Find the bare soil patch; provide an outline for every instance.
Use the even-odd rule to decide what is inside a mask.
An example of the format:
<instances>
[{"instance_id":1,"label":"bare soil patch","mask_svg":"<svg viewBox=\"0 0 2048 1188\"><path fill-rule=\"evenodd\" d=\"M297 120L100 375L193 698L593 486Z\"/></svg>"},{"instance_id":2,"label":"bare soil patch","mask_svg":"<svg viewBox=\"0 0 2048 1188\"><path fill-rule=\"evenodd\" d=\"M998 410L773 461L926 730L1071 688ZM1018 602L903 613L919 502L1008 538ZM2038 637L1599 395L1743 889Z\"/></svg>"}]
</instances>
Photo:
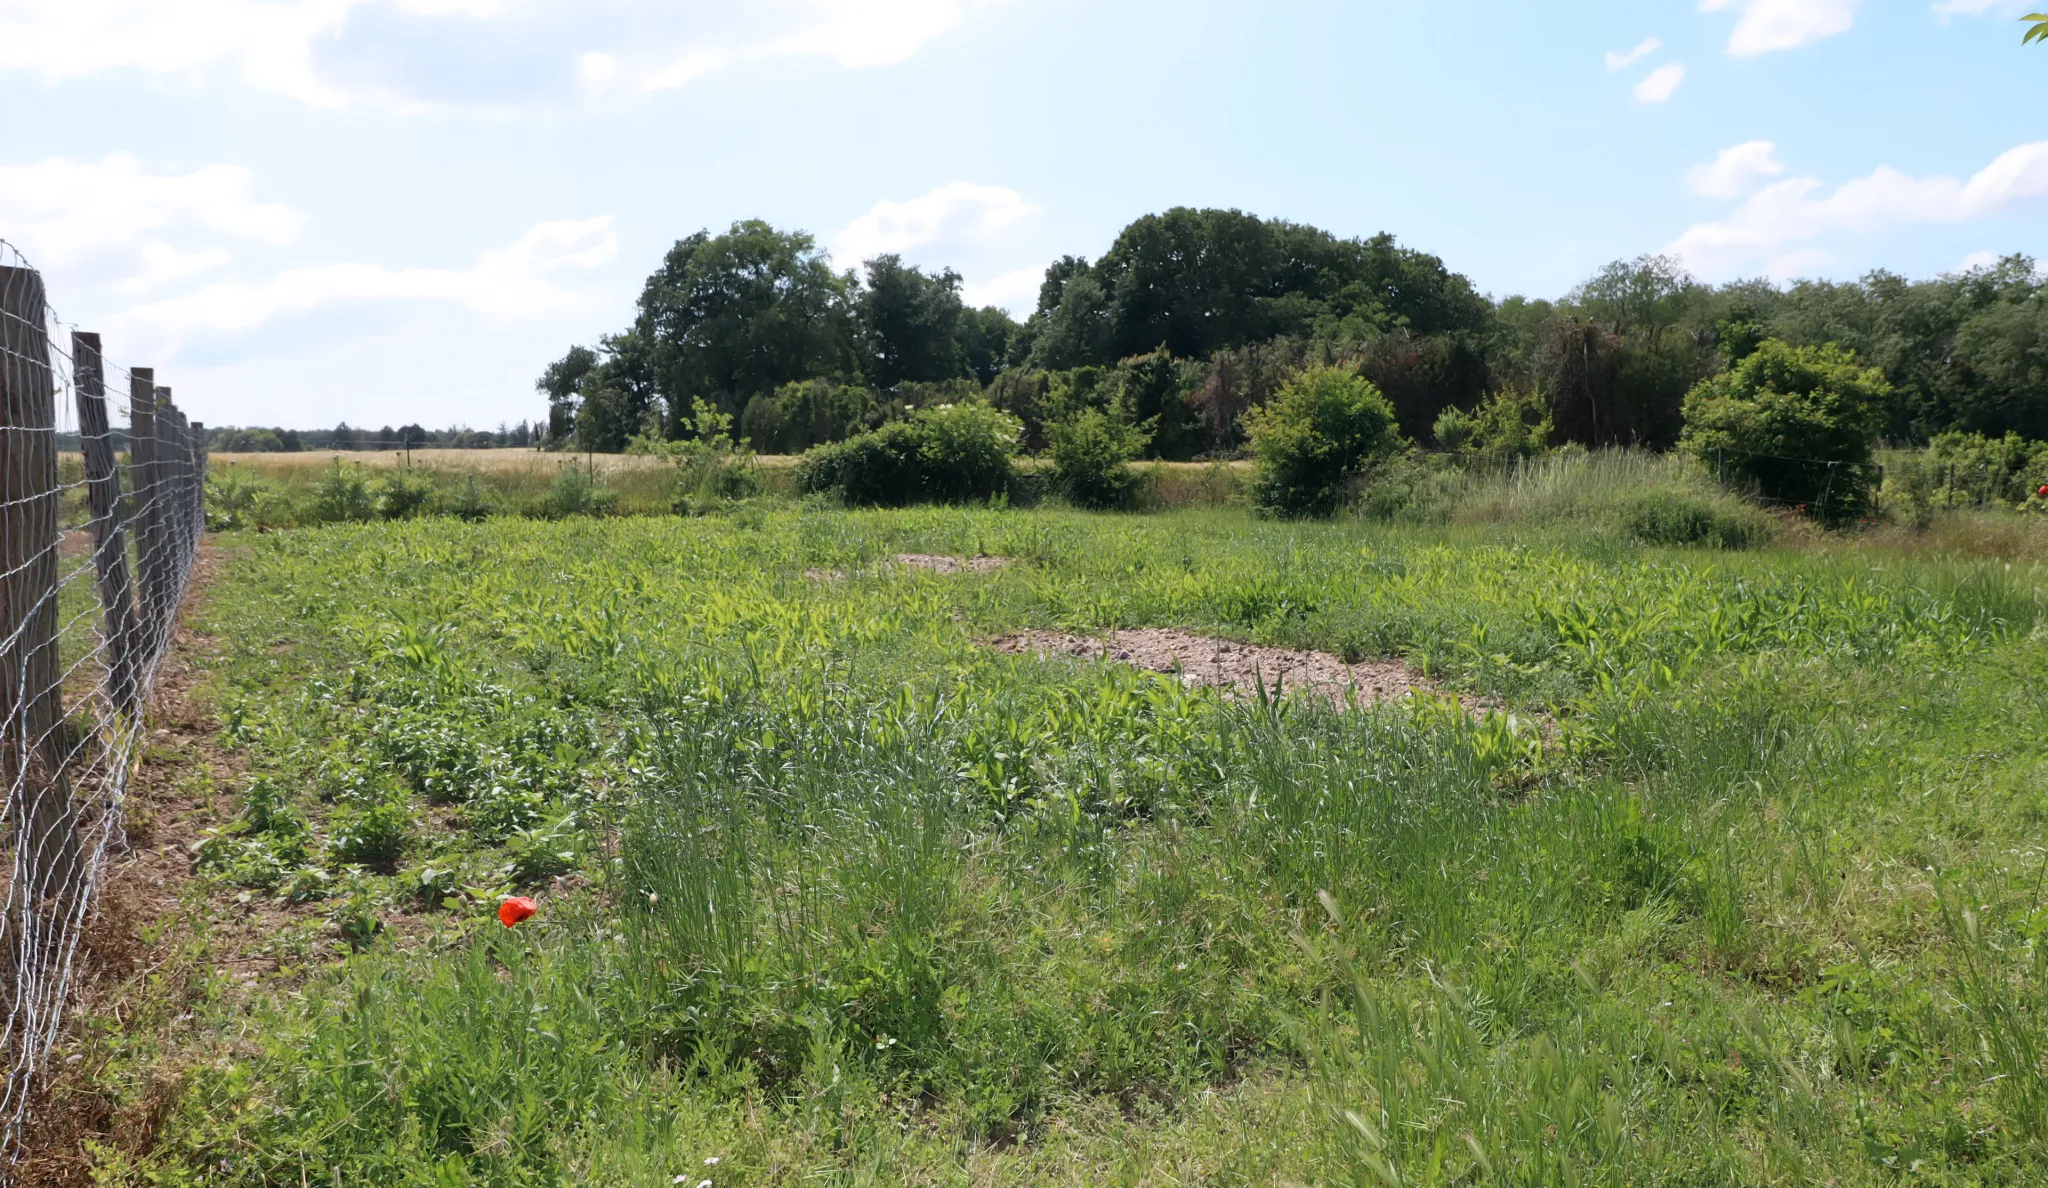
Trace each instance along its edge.
<instances>
[{"instance_id":1,"label":"bare soil patch","mask_svg":"<svg viewBox=\"0 0 2048 1188\"><path fill-rule=\"evenodd\" d=\"M204 972L192 964L191 845L230 809L213 794L234 782L241 763L217 744L218 724L195 695L216 642L188 624L217 575L221 557L211 544L201 544L180 628L159 670L147 731L125 804L126 850L109 855L98 902L83 935L64 1031L54 1051L52 1080L39 1087L14 1174L17 1185L85 1185L91 1177L84 1141L116 1135L147 1144L169 1099L149 1101L136 1110L121 1111L97 1080L95 1045L79 1043L94 1027L161 1025L161 1015L201 992ZM147 999L150 1020L136 1020L129 1004Z\"/></svg>"},{"instance_id":2,"label":"bare soil patch","mask_svg":"<svg viewBox=\"0 0 2048 1188\"><path fill-rule=\"evenodd\" d=\"M1248 644L1165 627L1117 631L1098 637L1037 630L1021 632L991 641L997 652L1109 660L1162 674L1177 675L1185 685L1221 688L1235 696L1254 696L1260 687L1282 694L1306 689L1340 706L1350 705L1354 696L1360 706L1402 700L1417 694L1443 695L1445 690L1400 660L1372 660L1348 664L1334 654ZM1468 709L1485 708L1479 700L1459 696Z\"/></svg>"}]
</instances>

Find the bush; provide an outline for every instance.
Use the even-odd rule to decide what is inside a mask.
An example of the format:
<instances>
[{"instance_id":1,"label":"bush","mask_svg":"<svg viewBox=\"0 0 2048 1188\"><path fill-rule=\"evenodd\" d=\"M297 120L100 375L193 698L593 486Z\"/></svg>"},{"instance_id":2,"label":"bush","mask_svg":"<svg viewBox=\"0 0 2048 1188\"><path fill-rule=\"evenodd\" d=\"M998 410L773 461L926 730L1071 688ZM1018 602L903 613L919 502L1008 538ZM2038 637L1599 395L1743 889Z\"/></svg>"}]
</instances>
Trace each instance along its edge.
<instances>
[{"instance_id":1,"label":"bush","mask_svg":"<svg viewBox=\"0 0 2048 1188\"><path fill-rule=\"evenodd\" d=\"M369 481L359 464L337 462L322 480L314 495L311 518L320 523L366 522L374 518L377 510L376 499L371 490Z\"/></svg>"},{"instance_id":2,"label":"bush","mask_svg":"<svg viewBox=\"0 0 2048 1188\"><path fill-rule=\"evenodd\" d=\"M1007 495L1013 478L1011 465L1020 430L1018 420L985 404L973 403L917 410L910 418L841 442L815 448L804 455L796 468L795 483L801 493L832 493L848 503L899 506L922 502L979 502Z\"/></svg>"},{"instance_id":3,"label":"bush","mask_svg":"<svg viewBox=\"0 0 2048 1188\"><path fill-rule=\"evenodd\" d=\"M1349 485L1372 464L1395 453L1401 444L1393 409L1374 385L1349 371L1331 366L1307 370L1283 386L1270 403L1247 414L1246 421L1258 472L1254 495L1257 507L1266 514L1292 518L1330 515L1343 504Z\"/></svg>"},{"instance_id":4,"label":"bush","mask_svg":"<svg viewBox=\"0 0 2048 1188\"><path fill-rule=\"evenodd\" d=\"M1148 425L1133 425L1092 408L1047 428L1055 489L1079 507L1101 510L1128 508L1135 503L1144 479L1130 464L1144 451L1152 435Z\"/></svg>"},{"instance_id":5,"label":"bush","mask_svg":"<svg viewBox=\"0 0 2048 1188\"><path fill-rule=\"evenodd\" d=\"M1442 455L1411 453L1372 468L1355 504L1355 512L1364 519L1392 523L1435 525L1448 523L1471 481L1466 472Z\"/></svg>"},{"instance_id":6,"label":"bush","mask_svg":"<svg viewBox=\"0 0 2048 1188\"><path fill-rule=\"evenodd\" d=\"M1890 388L1878 370L1859 367L1850 351L1833 345L1804 349L1769 339L1732 368L1695 386L1685 399L1686 425L1681 446L1726 475L1751 485L1763 498L1806 508L1818 518L1832 523L1854 518L1869 509L1877 469L1872 463L1872 448L1883 425Z\"/></svg>"},{"instance_id":7,"label":"bush","mask_svg":"<svg viewBox=\"0 0 2048 1188\"><path fill-rule=\"evenodd\" d=\"M340 863L360 865L386 873L392 871L412 840L413 818L411 807L396 797L336 813L328 848L331 858Z\"/></svg>"},{"instance_id":8,"label":"bush","mask_svg":"<svg viewBox=\"0 0 2048 1188\"><path fill-rule=\"evenodd\" d=\"M207 531L232 531L254 526L258 500L266 489L262 480L231 466L207 475L205 509Z\"/></svg>"},{"instance_id":9,"label":"bush","mask_svg":"<svg viewBox=\"0 0 2048 1188\"><path fill-rule=\"evenodd\" d=\"M476 475L470 475L462 485L441 504L445 513L466 522L476 523L487 518L495 512L495 502L489 493L479 483Z\"/></svg>"},{"instance_id":10,"label":"bush","mask_svg":"<svg viewBox=\"0 0 2048 1188\"><path fill-rule=\"evenodd\" d=\"M842 440L878 427L899 411L870 388L823 379L787 384L772 393L757 395L746 405L741 418L742 436L753 449L768 454L798 454L816 446Z\"/></svg>"},{"instance_id":11,"label":"bush","mask_svg":"<svg viewBox=\"0 0 2048 1188\"><path fill-rule=\"evenodd\" d=\"M689 428L695 435L687 440L661 443L655 451L677 466L680 471L671 507L679 515L700 514L725 503L759 496L765 490L752 453L739 447L731 437L732 418L699 398L694 401L694 416Z\"/></svg>"},{"instance_id":12,"label":"bush","mask_svg":"<svg viewBox=\"0 0 2048 1188\"><path fill-rule=\"evenodd\" d=\"M607 515L617 504L617 494L595 482L585 470L572 464L563 468L541 500L535 512L540 518L553 520L579 515Z\"/></svg>"},{"instance_id":13,"label":"bush","mask_svg":"<svg viewBox=\"0 0 2048 1188\"><path fill-rule=\"evenodd\" d=\"M1446 409L1436 420L1433 431L1440 449L1492 466L1508 465L1543 453L1554 426L1544 400L1539 394L1502 391L1489 396L1478 408L1469 413L1454 407Z\"/></svg>"},{"instance_id":14,"label":"bush","mask_svg":"<svg viewBox=\"0 0 2048 1188\"><path fill-rule=\"evenodd\" d=\"M432 483L409 472L398 472L379 482L376 498L378 513L385 520L411 519L426 508L433 494Z\"/></svg>"},{"instance_id":15,"label":"bush","mask_svg":"<svg viewBox=\"0 0 2048 1188\"><path fill-rule=\"evenodd\" d=\"M1769 532L1752 518L1729 514L1704 500L1680 491L1653 490L1632 498L1623 508L1622 528L1636 543L1666 547L1699 546L1727 549L1747 549L1761 544Z\"/></svg>"}]
</instances>

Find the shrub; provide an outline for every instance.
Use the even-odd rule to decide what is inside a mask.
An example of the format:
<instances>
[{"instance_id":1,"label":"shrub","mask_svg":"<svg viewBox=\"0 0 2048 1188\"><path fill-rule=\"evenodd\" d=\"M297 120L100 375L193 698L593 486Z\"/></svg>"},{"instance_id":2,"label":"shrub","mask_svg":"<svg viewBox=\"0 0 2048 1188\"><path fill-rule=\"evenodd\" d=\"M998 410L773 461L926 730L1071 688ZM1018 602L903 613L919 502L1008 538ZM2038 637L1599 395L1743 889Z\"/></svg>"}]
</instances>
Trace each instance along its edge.
<instances>
[{"instance_id":1,"label":"shrub","mask_svg":"<svg viewBox=\"0 0 2048 1188\"><path fill-rule=\"evenodd\" d=\"M542 498L536 510L540 518L553 520L579 515L605 515L617 505L617 493L598 484L584 469L570 464L562 469Z\"/></svg>"},{"instance_id":2,"label":"shrub","mask_svg":"<svg viewBox=\"0 0 2048 1188\"><path fill-rule=\"evenodd\" d=\"M745 407L741 420L741 435L753 449L770 454L798 454L813 447L838 441L878 427L901 409L894 409L878 394L869 388L823 379L786 384L772 393L754 396Z\"/></svg>"},{"instance_id":3,"label":"shrub","mask_svg":"<svg viewBox=\"0 0 2048 1188\"><path fill-rule=\"evenodd\" d=\"M919 458L920 444L916 427L908 421L892 423L841 442L816 447L803 454L795 470L795 485L801 493L830 493L850 504L902 505L918 501L922 484L922 469Z\"/></svg>"},{"instance_id":4,"label":"shrub","mask_svg":"<svg viewBox=\"0 0 2048 1188\"><path fill-rule=\"evenodd\" d=\"M488 518L495 510L495 502L488 491L483 488L475 475L469 475L462 486L458 487L442 504L445 513L466 522L474 523Z\"/></svg>"},{"instance_id":5,"label":"shrub","mask_svg":"<svg viewBox=\"0 0 2048 1188\"><path fill-rule=\"evenodd\" d=\"M376 498L378 513L385 520L411 519L426 508L433 494L432 484L425 479L408 472L396 472L379 483Z\"/></svg>"},{"instance_id":6,"label":"shrub","mask_svg":"<svg viewBox=\"0 0 2048 1188\"><path fill-rule=\"evenodd\" d=\"M1354 507L1362 518L1383 522L1413 524L1442 524L1448 522L1471 481L1466 472L1441 455L1413 454L1398 456L1372 469Z\"/></svg>"},{"instance_id":7,"label":"shrub","mask_svg":"<svg viewBox=\"0 0 2048 1188\"><path fill-rule=\"evenodd\" d=\"M832 493L848 503L899 506L913 503L985 501L1008 493L1013 476L1011 464L1020 431L1017 419L983 404L975 403L920 409L909 418L847 440L809 450L798 464L795 480L802 493Z\"/></svg>"},{"instance_id":8,"label":"shrub","mask_svg":"<svg viewBox=\"0 0 2048 1188\"><path fill-rule=\"evenodd\" d=\"M1760 544L1769 533L1752 518L1734 515L1686 492L1654 489L1630 499L1623 508L1622 526L1627 535L1638 543L1655 546L1701 546L1729 549L1746 549Z\"/></svg>"},{"instance_id":9,"label":"shrub","mask_svg":"<svg viewBox=\"0 0 2048 1188\"><path fill-rule=\"evenodd\" d=\"M367 522L375 517L377 506L369 481L359 464L337 462L333 469L327 473L316 490L312 506L312 519L321 523Z\"/></svg>"},{"instance_id":10,"label":"shrub","mask_svg":"<svg viewBox=\"0 0 2048 1188\"><path fill-rule=\"evenodd\" d=\"M1805 507L1825 522L1854 518L1868 508L1877 469L1872 464L1872 447L1883 425L1890 388L1878 370L1859 367L1850 351L1833 345L1805 349L1769 339L1732 368L1695 386L1686 397L1683 447L1728 476L1747 483L1766 499Z\"/></svg>"},{"instance_id":11,"label":"shrub","mask_svg":"<svg viewBox=\"0 0 2048 1188\"><path fill-rule=\"evenodd\" d=\"M1492 394L1472 412L1449 407L1437 418L1433 431L1440 449L1489 465L1501 466L1536 456L1544 450L1554 426L1541 394L1504 391Z\"/></svg>"},{"instance_id":12,"label":"shrub","mask_svg":"<svg viewBox=\"0 0 2048 1188\"><path fill-rule=\"evenodd\" d=\"M207 531L232 531L254 526L258 499L266 489L262 480L244 471L230 467L207 475L205 509Z\"/></svg>"},{"instance_id":13,"label":"shrub","mask_svg":"<svg viewBox=\"0 0 2048 1188\"><path fill-rule=\"evenodd\" d=\"M1288 517L1328 516L1340 507L1350 484L1372 464L1395 453L1401 444L1393 409L1375 386L1350 371L1331 366L1308 369L1282 387L1271 402L1245 416L1257 465L1255 504L1266 514Z\"/></svg>"},{"instance_id":14,"label":"shrub","mask_svg":"<svg viewBox=\"0 0 2048 1188\"><path fill-rule=\"evenodd\" d=\"M366 806L337 812L328 847L331 858L340 863L360 865L386 873L392 870L412 840L413 818L411 807L401 799L393 797Z\"/></svg>"},{"instance_id":15,"label":"shrub","mask_svg":"<svg viewBox=\"0 0 2048 1188\"><path fill-rule=\"evenodd\" d=\"M695 436L685 440L661 443L652 450L676 465L680 471L671 508L679 515L702 513L723 503L755 497L764 489L752 452L738 447L731 434L733 418L698 398L694 402L694 417L688 427Z\"/></svg>"},{"instance_id":16,"label":"shrub","mask_svg":"<svg viewBox=\"0 0 2048 1188\"><path fill-rule=\"evenodd\" d=\"M1148 425L1134 425L1092 408L1047 428L1055 489L1079 507L1102 510L1128 508L1134 504L1144 480L1130 465L1144 450L1152 435Z\"/></svg>"}]
</instances>

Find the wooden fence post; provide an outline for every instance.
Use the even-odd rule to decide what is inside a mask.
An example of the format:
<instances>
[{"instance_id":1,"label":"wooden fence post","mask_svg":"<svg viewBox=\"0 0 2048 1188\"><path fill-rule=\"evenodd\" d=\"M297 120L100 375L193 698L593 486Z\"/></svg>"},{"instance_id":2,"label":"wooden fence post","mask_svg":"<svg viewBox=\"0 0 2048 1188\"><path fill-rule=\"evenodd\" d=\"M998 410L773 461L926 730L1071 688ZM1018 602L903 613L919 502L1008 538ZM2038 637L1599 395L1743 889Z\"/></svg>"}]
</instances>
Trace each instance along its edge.
<instances>
[{"instance_id":1,"label":"wooden fence post","mask_svg":"<svg viewBox=\"0 0 2048 1188\"><path fill-rule=\"evenodd\" d=\"M72 354L78 422L94 540L94 554L103 619L109 698L114 710L136 718L141 712L140 690L134 662L137 622L132 598L121 487L106 404L103 355L99 334L73 331Z\"/></svg>"},{"instance_id":2,"label":"wooden fence post","mask_svg":"<svg viewBox=\"0 0 2048 1188\"><path fill-rule=\"evenodd\" d=\"M0 419L5 438L0 467L0 547L6 577L0 583L0 710L7 728L0 768L10 784L9 809L17 834L16 872L23 907L73 889L80 870L80 853L67 774L71 732L62 711L57 630L59 488L55 442L55 385L50 360L44 287L38 273L23 267L0 267Z\"/></svg>"},{"instance_id":3,"label":"wooden fence post","mask_svg":"<svg viewBox=\"0 0 2048 1188\"><path fill-rule=\"evenodd\" d=\"M168 635L180 598L188 551L189 526L189 475L184 414L176 405L169 387L158 387L159 409L158 421L163 447L160 458L168 458L170 479L166 492L167 523L172 527L169 536L172 546L167 577L166 631Z\"/></svg>"},{"instance_id":4,"label":"wooden fence post","mask_svg":"<svg viewBox=\"0 0 2048 1188\"><path fill-rule=\"evenodd\" d=\"M155 660L165 552L161 542L162 508L158 479L155 404L155 390L152 368L135 368L131 370L130 401L130 491L135 508L131 520L135 526L141 648L138 653L138 665L145 669Z\"/></svg>"},{"instance_id":5,"label":"wooden fence post","mask_svg":"<svg viewBox=\"0 0 2048 1188\"><path fill-rule=\"evenodd\" d=\"M156 458L161 516L161 541L165 551L161 574L163 585L159 595L163 642L168 645L178 595L178 574L182 548L182 479L177 438L177 412L171 387L159 385L155 391Z\"/></svg>"},{"instance_id":6,"label":"wooden fence post","mask_svg":"<svg viewBox=\"0 0 2048 1188\"><path fill-rule=\"evenodd\" d=\"M191 501L195 526L194 535L195 557L198 544L203 537L205 529L205 483L208 464L208 452L205 423L193 421L190 425L192 456L194 471Z\"/></svg>"}]
</instances>

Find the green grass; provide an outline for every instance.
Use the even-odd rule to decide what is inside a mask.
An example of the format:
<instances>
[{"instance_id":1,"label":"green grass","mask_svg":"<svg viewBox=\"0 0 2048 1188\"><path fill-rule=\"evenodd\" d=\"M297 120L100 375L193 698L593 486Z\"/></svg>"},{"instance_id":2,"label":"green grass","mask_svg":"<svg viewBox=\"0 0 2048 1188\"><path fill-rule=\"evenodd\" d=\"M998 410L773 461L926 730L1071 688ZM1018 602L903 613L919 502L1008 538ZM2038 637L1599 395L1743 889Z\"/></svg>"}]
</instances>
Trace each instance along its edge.
<instances>
[{"instance_id":1,"label":"green grass","mask_svg":"<svg viewBox=\"0 0 2048 1188\"><path fill-rule=\"evenodd\" d=\"M105 1177L158 1183L636 1183L2009 1184L2048 1173L2042 822L2048 819L2048 608L2040 569L1897 553L1653 550L1601 530L1271 524L1216 510L1145 517L941 510L876 513L751 508L698 520L434 521L297 531L238 541L212 606L224 740L246 751L252 774L242 819L201 847L208 877L253 896L305 902L360 952L248 994L204 998L172 1058L108 1035L108 1092L135 1101L176 1069L176 1090L150 1149L105 1145ZM975 641L1023 626L1085 630L1159 624L1411 662L1504 708L1476 719L1441 701L1352 713L1290 697L1234 702L1115 666L993 655ZM1009 570L952 578L868 566L895 551L1014 556ZM513 933L489 919L500 893L538 890L542 914ZM859 572L843 582L807 581L807 567Z\"/></svg>"}]
</instances>

